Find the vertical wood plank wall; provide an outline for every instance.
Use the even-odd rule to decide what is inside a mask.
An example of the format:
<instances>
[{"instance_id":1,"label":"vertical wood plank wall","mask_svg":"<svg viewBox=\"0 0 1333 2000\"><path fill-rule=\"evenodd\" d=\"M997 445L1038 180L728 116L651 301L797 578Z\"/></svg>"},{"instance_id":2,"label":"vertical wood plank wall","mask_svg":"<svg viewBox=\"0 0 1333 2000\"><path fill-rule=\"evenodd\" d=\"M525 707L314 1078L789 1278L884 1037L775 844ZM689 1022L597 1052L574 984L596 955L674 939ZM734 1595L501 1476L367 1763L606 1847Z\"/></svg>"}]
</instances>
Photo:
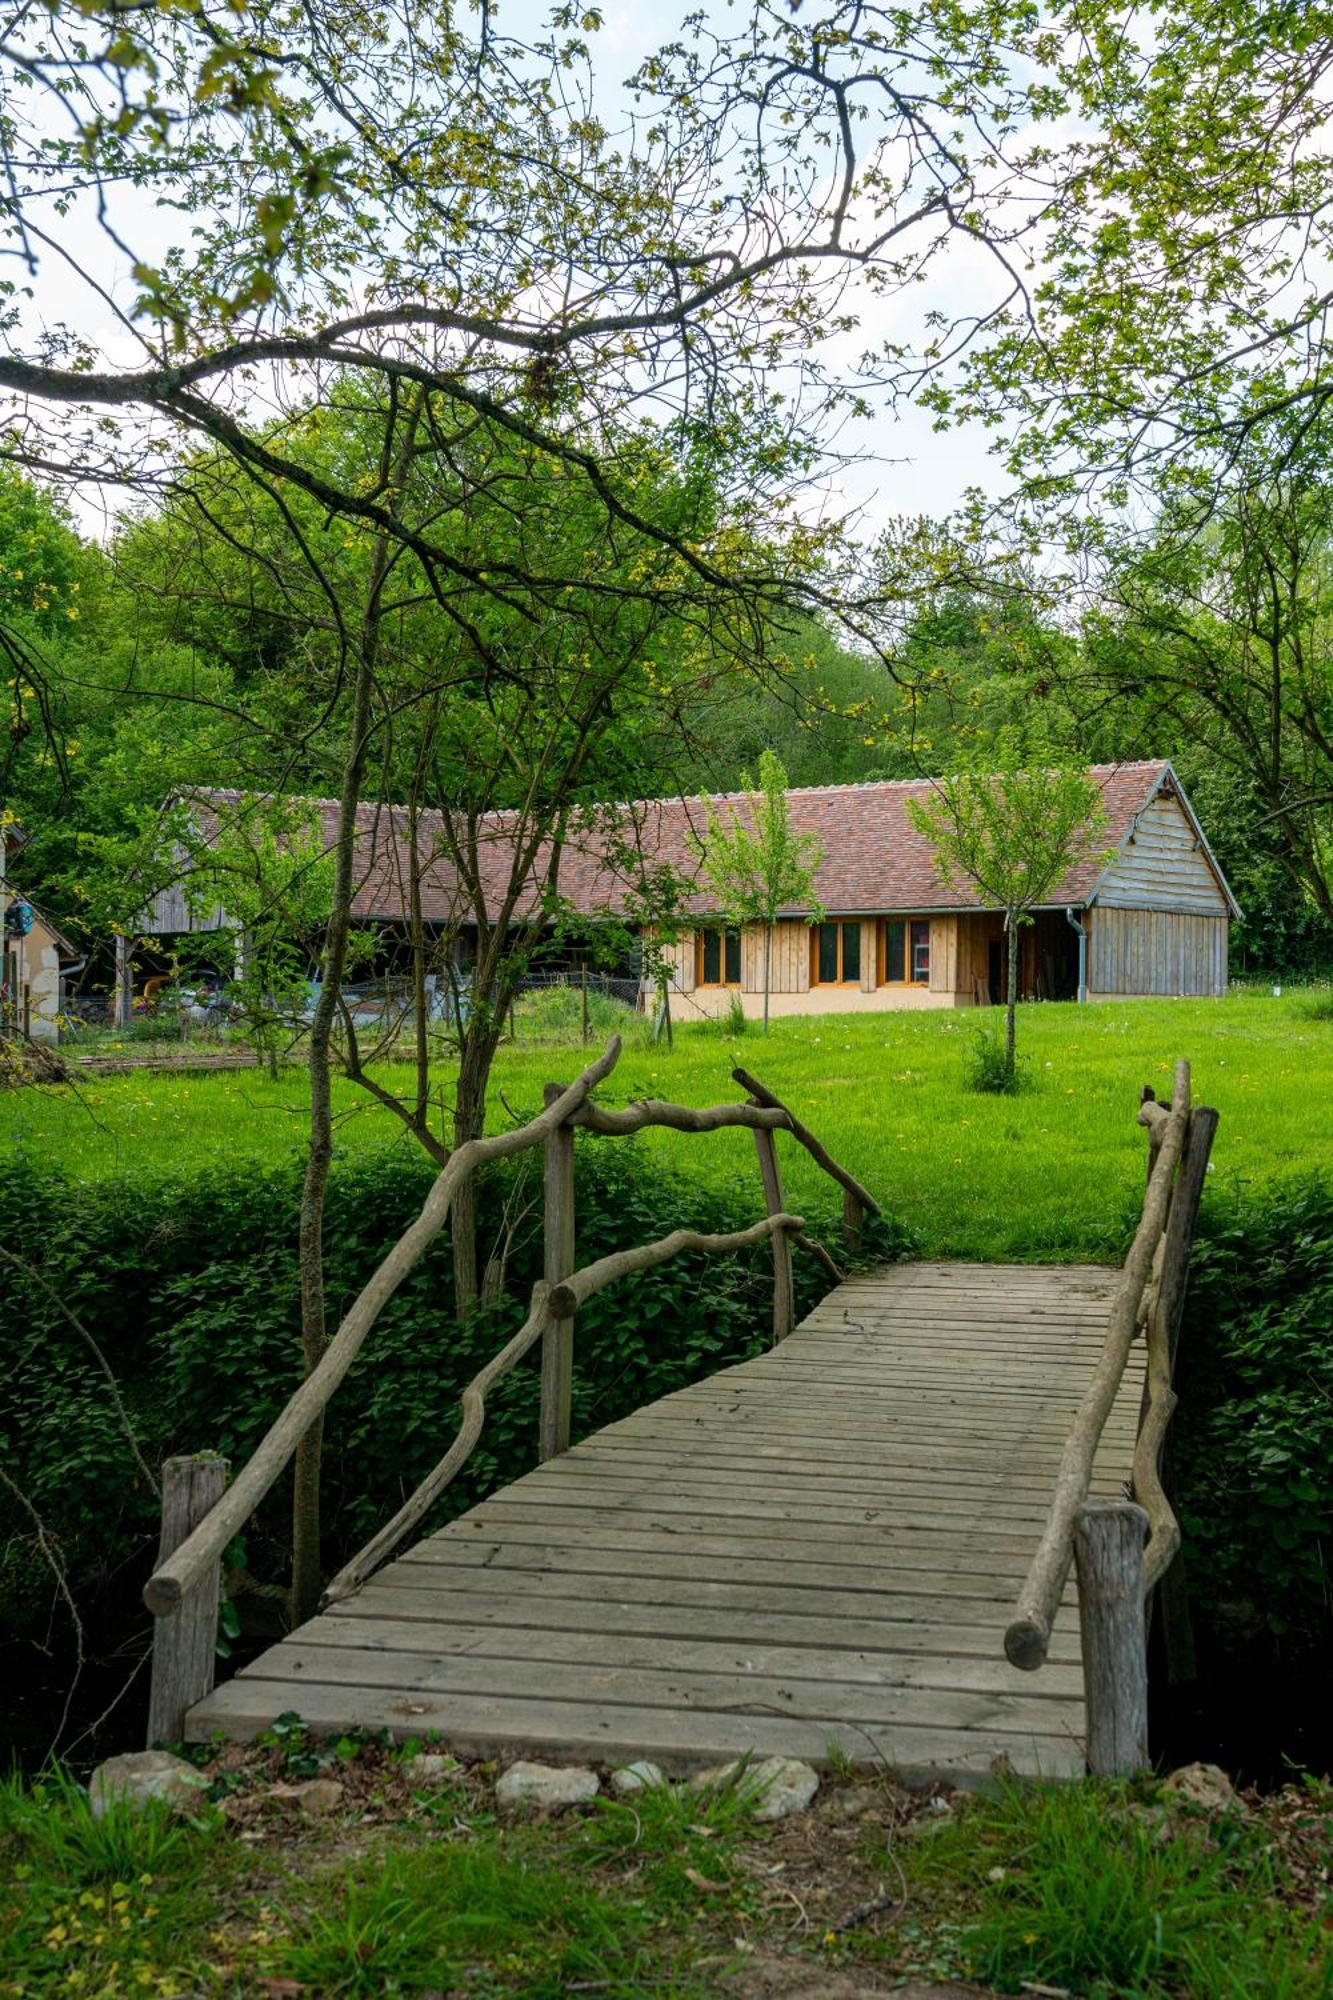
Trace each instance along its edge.
<instances>
[{"instance_id":1,"label":"vertical wood plank wall","mask_svg":"<svg viewBox=\"0 0 1333 2000\"><path fill-rule=\"evenodd\" d=\"M1191 914L1175 911L1096 906L1089 914L1088 984L1091 992L1102 995L1219 996L1227 991L1228 922L1225 916Z\"/></svg>"}]
</instances>

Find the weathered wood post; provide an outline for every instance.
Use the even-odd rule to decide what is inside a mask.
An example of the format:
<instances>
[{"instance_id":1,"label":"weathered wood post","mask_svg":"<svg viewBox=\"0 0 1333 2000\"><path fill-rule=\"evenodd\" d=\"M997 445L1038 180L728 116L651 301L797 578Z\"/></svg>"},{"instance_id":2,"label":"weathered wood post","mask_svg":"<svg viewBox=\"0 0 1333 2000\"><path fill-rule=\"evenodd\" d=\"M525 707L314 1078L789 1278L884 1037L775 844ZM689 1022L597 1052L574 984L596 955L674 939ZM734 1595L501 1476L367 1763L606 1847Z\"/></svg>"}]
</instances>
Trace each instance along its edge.
<instances>
[{"instance_id":1,"label":"weathered wood post","mask_svg":"<svg viewBox=\"0 0 1333 2000\"><path fill-rule=\"evenodd\" d=\"M1087 1500L1077 1509L1074 1532L1087 1718L1087 1766L1093 1776L1126 1776L1148 1766L1148 1706L1147 1635L1143 1581L1143 1554L1148 1528L1148 1514L1132 1501Z\"/></svg>"},{"instance_id":2,"label":"weathered wood post","mask_svg":"<svg viewBox=\"0 0 1333 2000\"><path fill-rule=\"evenodd\" d=\"M1170 1377L1174 1374L1188 1281L1191 1248L1219 1115L1213 1107L1201 1106L1192 1109L1167 1224L1155 1309L1161 1325ZM1179 1549L1158 1582L1154 1593L1157 1613L1161 1619L1168 1682L1175 1687L1197 1679L1197 1665L1183 1554ZM1170 1492L1169 1445L1162 1455L1162 1484Z\"/></svg>"},{"instance_id":3,"label":"weathered wood post","mask_svg":"<svg viewBox=\"0 0 1333 2000\"><path fill-rule=\"evenodd\" d=\"M114 1025L119 1028L128 1028L132 1019L132 972L130 939L123 934L117 934L115 941L115 979L112 1015Z\"/></svg>"},{"instance_id":4,"label":"weathered wood post","mask_svg":"<svg viewBox=\"0 0 1333 2000\"><path fill-rule=\"evenodd\" d=\"M844 1188L842 1210L842 1240L845 1248L852 1255L858 1254L862 1248L863 1236L864 1210L859 1198L849 1190Z\"/></svg>"},{"instance_id":5,"label":"weathered wood post","mask_svg":"<svg viewBox=\"0 0 1333 2000\"><path fill-rule=\"evenodd\" d=\"M575 1228L574 1131L565 1124L546 1137L544 1152L544 1277L549 1285L557 1285L574 1271ZM574 1321L572 1317L548 1321L542 1336L539 1435L539 1457L543 1461L567 1451L570 1442ZM561 1095L562 1086L551 1082L545 1086L544 1101L548 1105Z\"/></svg>"},{"instance_id":6,"label":"weathered wood post","mask_svg":"<svg viewBox=\"0 0 1333 2000\"><path fill-rule=\"evenodd\" d=\"M220 1557L207 1567L183 1596L178 1608L154 1620L147 1745L178 1743L182 1738L187 1710L212 1691L214 1683L221 1575ZM223 1494L227 1482L228 1462L214 1453L168 1459L163 1465L159 1567L203 1520Z\"/></svg>"},{"instance_id":7,"label":"weathered wood post","mask_svg":"<svg viewBox=\"0 0 1333 2000\"><path fill-rule=\"evenodd\" d=\"M774 1275L773 1346L778 1345L793 1330L795 1319L793 1265L791 1240L786 1229L775 1229L772 1234ZM768 1216L783 1214L785 1206L774 1131L755 1127L754 1136L764 1190Z\"/></svg>"}]
</instances>

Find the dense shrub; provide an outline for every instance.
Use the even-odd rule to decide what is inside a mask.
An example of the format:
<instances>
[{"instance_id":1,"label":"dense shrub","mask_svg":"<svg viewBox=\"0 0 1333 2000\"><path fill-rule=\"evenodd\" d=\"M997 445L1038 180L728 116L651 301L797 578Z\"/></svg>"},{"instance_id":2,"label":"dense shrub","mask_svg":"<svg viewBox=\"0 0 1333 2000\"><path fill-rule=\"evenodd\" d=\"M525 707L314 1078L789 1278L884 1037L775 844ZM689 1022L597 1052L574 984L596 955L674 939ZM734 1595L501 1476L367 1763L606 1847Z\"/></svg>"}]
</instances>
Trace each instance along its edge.
<instances>
[{"instance_id":1,"label":"dense shrub","mask_svg":"<svg viewBox=\"0 0 1333 2000\"><path fill-rule=\"evenodd\" d=\"M298 1285L295 1246L299 1167L155 1180L129 1176L86 1185L16 1162L0 1187L0 1231L35 1275L0 1272L0 1334L10 1386L0 1413L0 1464L58 1543L81 1603L112 1602L129 1617L154 1549L156 1503L142 1484L106 1379L74 1321L96 1340L120 1386L127 1413L151 1465L170 1452L215 1448L240 1465L298 1381ZM454 1318L447 1236L433 1248L388 1306L332 1405L326 1435L326 1561L336 1563L381 1523L440 1456L457 1424L459 1389L519 1324L540 1265L540 1158L526 1154L480 1179L479 1230L483 1256L503 1240L509 1248L505 1295L459 1322ZM595 1297L578 1316L574 1396L576 1436L762 1347L771 1317L771 1255L764 1246L740 1258L684 1257ZM584 1260L686 1225L722 1232L751 1224L758 1206L753 1184L717 1193L674 1176L631 1142L578 1139L578 1255ZM330 1319L335 1322L389 1245L418 1211L432 1177L426 1162L400 1150L335 1164L325 1221ZM450 1515L533 1464L539 1380L535 1356L490 1398L487 1430L465 1476L442 1504ZM0 1622L37 1631L51 1614L52 1582L22 1501L0 1481ZM284 1573L287 1493L280 1486L247 1536L247 1560L258 1573ZM825 1285L817 1266L798 1261L799 1306L806 1311ZM866 1254L898 1253L902 1237L882 1224ZM832 1207L812 1228L834 1226Z\"/></svg>"},{"instance_id":2,"label":"dense shrub","mask_svg":"<svg viewBox=\"0 0 1333 2000\"><path fill-rule=\"evenodd\" d=\"M1172 1436L1191 1591L1220 1632L1241 1640L1265 1631L1291 1651L1329 1644L1333 1630L1333 1183L1313 1178L1278 1183L1209 1202L1195 1251L1179 1370L1180 1403Z\"/></svg>"}]
</instances>

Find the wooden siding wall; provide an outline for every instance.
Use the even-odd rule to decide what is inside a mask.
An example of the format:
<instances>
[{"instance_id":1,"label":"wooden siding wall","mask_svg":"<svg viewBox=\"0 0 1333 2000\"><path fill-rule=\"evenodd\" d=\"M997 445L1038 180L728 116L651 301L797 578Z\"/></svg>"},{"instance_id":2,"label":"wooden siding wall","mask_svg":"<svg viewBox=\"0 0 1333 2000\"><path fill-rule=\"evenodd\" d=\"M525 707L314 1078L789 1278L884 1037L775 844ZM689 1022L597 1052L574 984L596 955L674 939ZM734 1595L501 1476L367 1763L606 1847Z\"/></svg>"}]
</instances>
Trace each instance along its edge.
<instances>
[{"instance_id":1,"label":"wooden siding wall","mask_svg":"<svg viewBox=\"0 0 1333 2000\"><path fill-rule=\"evenodd\" d=\"M1212 917L1228 915L1228 906L1218 879L1177 797L1158 796L1140 815L1133 837L1112 867L1096 898L1098 907L1177 911Z\"/></svg>"},{"instance_id":2,"label":"wooden siding wall","mask_svg":"<svg viewBox=\"0 0 1333 2000\"><path fill-rule=\"evenodd\" d=\"M1102 995L1218 996L1227 990L1228 919L1225 915L1197 915L1176 911L1106 908L1099 905L1089 912L1088 984L1091 992Z\"/></svg>"},{"instance_id":3,"label":"wooden siding wall","mask_svg":"<svg viewBox=\"0 0 1333 2000\"><path fill-rule=\"evenodd\" d=\"M954 993L958 990L959 934L959 920L954 917L936 917L931 919L930 948L930 990L934 992Z\"/></svg>"}]
</instances>

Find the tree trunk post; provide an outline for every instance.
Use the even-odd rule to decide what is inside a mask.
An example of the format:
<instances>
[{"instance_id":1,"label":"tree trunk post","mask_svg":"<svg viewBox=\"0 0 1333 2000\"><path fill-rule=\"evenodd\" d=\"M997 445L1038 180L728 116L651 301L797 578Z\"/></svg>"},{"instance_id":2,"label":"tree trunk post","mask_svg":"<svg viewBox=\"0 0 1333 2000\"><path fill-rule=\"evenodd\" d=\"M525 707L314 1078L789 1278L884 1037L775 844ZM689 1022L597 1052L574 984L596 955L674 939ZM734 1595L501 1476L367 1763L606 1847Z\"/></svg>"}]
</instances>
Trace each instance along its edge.
<instances>
[{"instance_id":1,"label":"tree trunk post","mask_svg":"<svg viewBox=\"0 0 1333 2000\"><path fill-rule=\"evenodd\" d=\"M863 1211L861 1201L848 1190L844 1190L842 1210L842 1240L847 1251L854 1255L860 1252L863 1240Z\"/></svg>"},{"instance_id":2,"label":"tree trunk post","mask_svg":"<svg viewBox=\"0 0 1333 2000\"><path fill-rule=\"evenodd\" d=\"M574 1131L566 1124L548 1136L544 1147L544 1277L549 1285L557 1285L574 1271L575 1237ZM574 1320L570 1317L548 1321L542 1336L539 1435L539 1458L543 1461L566 1452L570 1444ZM548 1105L561 1094L562 1085L552 1083L545 1086L544 1099Z\"/></svg>"},{"instance_id":3,"label":"tree trunk post","mask_svg":"<svg viewBox=\"0 0 1333 2000\"><path fill-rule=\"evenodd\" d=\"M1006 1072L1011 1083L1016 1075L1016 1011L1019 970L1019 928L1012 910L1006 918L1008 933L1006 1010Z\"/></svg>"},{"instance_id":4,"label":"tree trunk post","mask_svg":"<svg viewBox=\"0 0 1333 2000\"><path fill-rule=\"evenodd\" d=\"M1087 1720L1087 1767L1097 1777L1128 1776L1148 1766L1148 1687L1145 1602L1143 1588L1143 1554L1148 1528L1147 1512L1131 1501L1086 1500L1075 1516L1075 1542Z\"/></svg>"},{"instance_id":5,"label":"tree trunk post","mask_svg":"<svg viewBox=\"0 0 1333 2000\"><path fill-rule=\"evenodd\" d=\"M794 1288L791 1241L786 1229L777 1229L772 1234L774 1280L773 1346L778 1346L793 1329L795 1321ZM785 1207L774 1133L769 1130L755 1128L754 1136L764 1190L767 1213L771 1216L783 1213Z\"/></svg>"},{"instance_id":6,"label":"tree trunk post","mask_svg":"<svg viewBox=\"0 0 1333 2000\"><path fill-rule=\"evenodd\" d=\"M116 1027L124 1029L130 1025L132 1017L132 986L131 947L129 938L120 933L115 940L115 994L113 1008L113 1020Z\"/></svg>"},{"instance_id":7,"label":"tree trunk post","mask_svg":"<svg viewBox=\"0 0 1333 2000\"><path fill-rule=\"evenodd\" d=\"M765 928L763 1032L767 1035L769 1028L771 976L771 958L773 935L773 925L771 921Z\"/></svg>"},{"instance_id":8,"label":"tree trunk post","mask_svg":"<svg viewBox=\"0 0 1333 2000\"><path fill-rule=\"evenodd\" d=\"M178 1609L154 1620L147 1746L180 1743L188 1710L213 1690L215 1671L221 1568L220 1557L185 1595ZM214 1453L168 1459L163 1466L161 1524L158 1564L171 1555L210 1511L225 1491L228 1463Z\"/></svg>"}]
</instances>

